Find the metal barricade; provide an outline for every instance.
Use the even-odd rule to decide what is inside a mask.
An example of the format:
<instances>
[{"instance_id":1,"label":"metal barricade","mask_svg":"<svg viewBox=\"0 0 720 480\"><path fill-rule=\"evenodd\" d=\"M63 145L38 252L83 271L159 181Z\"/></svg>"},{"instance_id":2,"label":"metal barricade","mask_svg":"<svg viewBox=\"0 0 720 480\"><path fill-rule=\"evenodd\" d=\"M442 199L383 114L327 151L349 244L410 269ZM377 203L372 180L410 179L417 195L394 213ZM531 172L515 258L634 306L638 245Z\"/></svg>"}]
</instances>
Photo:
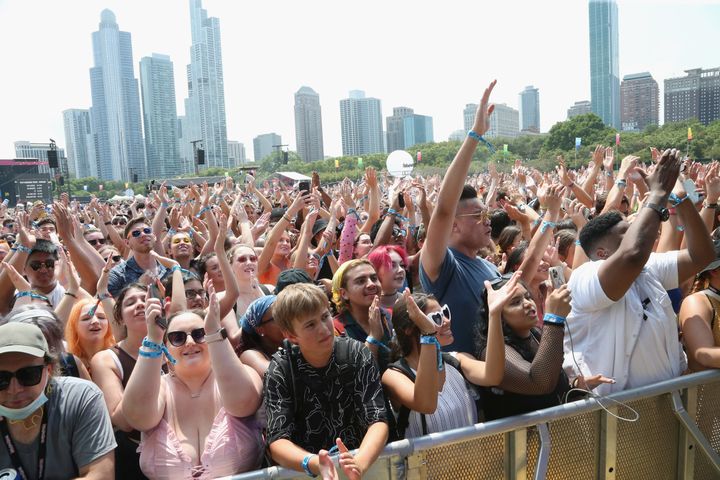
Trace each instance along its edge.
<instances>
[{"instance_id":1,"label":"metal barricade","mask_svg":"<svg viewBox=\"0 0 720 480\"><path fill-rule=\"evenodd\" d=\"M393 443L387 446L377 461L364 477L371 480L422 479L442 480L473 479L557 479L578 480L675 479L720 480L720 371L706 371L615 394L600 400L588 399L522 415ZM297 471L275 467L230 477L234 480L308 478ZM639 413L638 421L627 421L634 416L625 404Z\"/></svg>"}]
</instances>

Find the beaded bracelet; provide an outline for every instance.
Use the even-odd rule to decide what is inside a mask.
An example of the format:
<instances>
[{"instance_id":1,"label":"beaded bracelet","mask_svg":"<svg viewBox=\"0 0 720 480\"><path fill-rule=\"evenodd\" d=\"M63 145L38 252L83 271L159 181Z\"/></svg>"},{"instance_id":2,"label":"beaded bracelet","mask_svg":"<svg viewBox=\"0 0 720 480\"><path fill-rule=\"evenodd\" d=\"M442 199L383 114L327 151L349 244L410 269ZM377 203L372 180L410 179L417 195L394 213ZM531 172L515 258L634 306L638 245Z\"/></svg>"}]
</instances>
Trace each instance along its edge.
<instances>
[{"instance_id":1,"label":"beaded bracelet","mask_svg":"<svg viewBox=\"0 0 720 480\"><path fill-rule=\"evenodd\" d=\"M420 345L427 344L436 345L437 359L437 367L438 371L443 371L444 369L441 346L436 336L422 335L420 338Z\"/></svg>"},{"instance_id":2,"label":"beaded bracelet","mask_svg":"<svg viewBox=\"0 0 720 480\"><path fill-rule=\"evenodd\" d=\"M366 339L366 342L372 345L374 345L381 348L386 351L390 352L390 349L386 344L379 340L375 339L372 335L368 335Z\"/></svg>"}]
</instances>

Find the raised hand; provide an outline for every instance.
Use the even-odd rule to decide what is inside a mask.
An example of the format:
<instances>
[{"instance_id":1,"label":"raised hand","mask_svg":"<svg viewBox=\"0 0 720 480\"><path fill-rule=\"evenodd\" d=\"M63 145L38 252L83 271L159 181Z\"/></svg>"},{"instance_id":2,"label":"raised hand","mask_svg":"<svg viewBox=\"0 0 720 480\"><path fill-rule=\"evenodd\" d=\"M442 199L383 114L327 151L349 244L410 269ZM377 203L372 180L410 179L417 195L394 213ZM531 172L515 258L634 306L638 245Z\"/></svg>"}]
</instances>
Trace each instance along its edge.
<instances>
[{"instance_id":1,"label":"raised hand","mask_svg":"<svg viewBox=\"0 0 720 480\"><path fill-rule=\"evenodd\" d=\"M205 319L205 329L206 333L213 333L219 330L221 327L220 311L219 300L212 281L208 279L206 288L209 295L209 302Z\"/></svg>"},{"instance_id":2,"label":"raised hand","mask_svg":"<svg viewBox=\"0 0 720 480\"><path fill-rule=\"evenodd\" d=\"M488 298L488 310L490 314L500 313L505 305L518 291L520 287L519 281L523 271L517 270L519 271L514 272L509 281L501 288L497 290L493 289L489 281L484 282Z\"/></svg>"},{"instance_id":3,"label":"raised hand","mask_svg":"<svg viewBox=\"0 0 720 480\"><path fill-rule=\"evenodd\" d=\"M402 298L406 303L408 314L410 318L420 331L423 334L434 334L440 330L440 328L422 312L413 298L408 288L406 288L402 294Z\"/></svg>"},{"instance_id":4,"label":"raised hand","mask_svg":"<svg viewBox=\"0 0 720 480\"><path fill-rule=\"evenodd\" d=\"M567 287L567 285L562 285L561 287L552 291L546 300L545 307L545 312L554 314L565 318L571 312L571 296L570 291Z\"/></svg>"},{"instance_id":5,"label":"raised hand","mask_svg":"<svg viewBox=\"0 0 720 480\"><path fill-rule=\"evenodd\" d=\"M109 256L105 265L102 270L99 278L97 284L97 294L99 295L108 293L108 288L109 272L113 267L113 263L112 256Z\"/></svg>"},{"instance_id":6,"label":"raised hand","mask_svg":"<svg viewBox=\"0 0 720 480\"><path fill-rule=\"evenodd\" d=\"M380 298L376 295L369 309L369 323L370 335L379 340L383 339L384 333L380 308Z\"/></svg>"},{"instance_id":7,"label":"raised hand","mask_svg":"<svg viewBox=\"0 0 720 480\"><path fill-rule=\"evenodd\" d=\"M480 135L484 135L490 127L489 117L494 112L494 105L489 104L489 100L491 93L495 86L497 81L493 80L485 90L475 116L473 131Z\"/></svg>"},{"instance_id":8,"label":"raised hand","mask_svg":"<svg viewBox=\"0 0 720 480\"><path fill-rule=\"evenodd\" d=\"M608 171L612 172L614 167L614 151L612 147L606 147L605 150L605 155L603 161L603 165L606 171Z\"/></svg>"},{"instance_id":9,"label":"raised hand","mask_svg":"<svg viewBox=\"0 0 720 480\"><path fill-rule=\"evenodd\" d=\"M680 152L675 149L666 149L662 154L653 172L647 178L647 182L651 193L665 197L671 193L679 175L681 162L680 157Z\"/></svg>"},{"instance_id":10,"label":"raised hand","mask_svg":"<svg viewBox=\"0 0 720 480\"><path fill-rule=\"evenodd\" d=\"M6 271L13 285L18 292L29 291L31 290L31 286L29 282L11 265L4 261L0 263L2 269Z\"/></svg>"},{"instance_id":11,"label":"raised hand","mask_svg":"<svg viewBox=\"0 0 720 480\"><path fill-rule=\"evenodd\" d=\"M148 337L152 342L161 343L164 335L164 330L157 324L157 320L163 316L163 309L160 299L154 298L150 285L147 289L145 304L145 321L146 319Z\"/></svg>"},{"instance_id":12,"label":"raised hand","mask_svg":"<svg viewBox=\"0 0 720 480\"><path fill-rule=\"evenodd\" d=\"M605 148L601 145L597 145L593 153L593 168L598 168L598 170L602 164L603 166L603 162L605 153Z\"/></svg>"},{"instance_id":13,"label":"raised hand","mask_svg":"<svg viewBox=\"0 0 720 480\"><path fill-rule=\"evenodd\" d=\"M360 466L356 462L355 458L349 451L340 438L336 438L336 443L339 453L339 464L344 473L349 480L359 480L362 476L362 471Z\"/></svg>"}]
</instances>

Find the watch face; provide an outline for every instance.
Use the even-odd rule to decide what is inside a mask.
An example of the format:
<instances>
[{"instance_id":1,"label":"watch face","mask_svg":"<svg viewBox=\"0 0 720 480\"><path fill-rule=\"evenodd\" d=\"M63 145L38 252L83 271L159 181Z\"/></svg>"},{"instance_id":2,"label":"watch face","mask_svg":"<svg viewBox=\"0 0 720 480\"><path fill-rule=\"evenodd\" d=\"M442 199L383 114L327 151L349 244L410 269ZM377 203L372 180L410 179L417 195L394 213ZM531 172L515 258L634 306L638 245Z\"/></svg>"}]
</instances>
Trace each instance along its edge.
<instances>
[{"instance_id":1,"label":"watch face","mask_svg":"<svg viewBox=\"0 0 720 480\"><path fill-rule=\"evenodd\" d=\"M668 220L670 215L669 212L670 211L666 208L661 208L659 214L660 212L661 220L663 222Z\"/></svg>"}]
</instances>

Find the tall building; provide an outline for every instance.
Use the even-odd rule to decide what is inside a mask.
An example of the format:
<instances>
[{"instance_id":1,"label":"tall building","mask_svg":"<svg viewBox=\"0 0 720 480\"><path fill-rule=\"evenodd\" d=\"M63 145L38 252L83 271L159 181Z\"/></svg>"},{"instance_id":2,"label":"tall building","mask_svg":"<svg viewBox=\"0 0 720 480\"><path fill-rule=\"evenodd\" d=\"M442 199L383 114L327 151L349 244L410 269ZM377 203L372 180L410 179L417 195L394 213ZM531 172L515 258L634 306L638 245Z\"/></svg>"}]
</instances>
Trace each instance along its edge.
<instances>
[{"instance_id":1,"label":"tall building","mask_svg":"<svg viewBox=\"0 0 720 480\"><path fill-rule=\"evenodd\" d=\"M95 153L94 138L92 132L90 116L89 110L83 109L69 109L62 112L68 160L68 169L71 176L76 178L97 177L97 165Z\"/></svg>"},{"instance_id":2,"label":"tall building","mask_svg":"<svg viewBox=\"0 0 720 480\"><path fill-rule=\"evenodd\" d=\"M221 45L219 19L215 17L208 18L206 10L202 8L201 0L189 0L190 10L192 44L191 49L191 62L187 69L188 87L189 96L186 101L186 110L187 124L184 133L188 141L202 140L196 146L205 150L205 167L220 167L229 168L230 164L227 152L227 134Z\"/></svg>"},{"instance_id":3,"label":"tall building","mask_svg":"<svg viewBox=\"0 0 720 480\"><path fill-rule=\"evenodd\" d=\"M490 117L490 126L486 134L486 136L490 138L497 137L517 137L519 134L519 111L504 104L495 104L494 112Z\"/></svg>"},{"instance_id":4,"label":"tall building","mask_svg":"<svg viewBox=\"0 0 720 480\"><path fill-rule=\"evenodd\" d=\"M186 115L177 117L177 140L179 160L183 174L191 173L195 173L195 164L193 144L191 142L197 138L190 132L190 126ZM189 102L186 99L185 104L187 108Z\"/></svg>"},{"instance_id":5,"label":"tall building","mask_svg":"<svg viewBox=\"0 0 720 480\"><path fill-rule=\"evenodd\" d=\"M148 177L154 179L164 179L178 176L184 173L183 165L179 157L177 127L177 113L175 96L173 64L169 56L153 53L151 57L143 57L140 62L140 73L146 153L148 169Z\"/></svg>"},{"instance_id":6,"label":"tall building","mask_svg":"<svg viewBox=\"0 0 720 480\"><path fill-rule=\"evenodd\" d=\"M592 113L592 105L590 101L576 101L567 111L567 118L570 119L576 116L585 114Z\"/></svg>"},{"instance_id":7,"label":"tall building","mask_svg":"<svg viewBox=\"0 0 720 480\"><path fill-rule=\"evenodd\" d=\"M48 157L47 153L51 146L50 143L38 143L26 141L16 141L14 144L17 159L36 159L42 162L48 162ZM48 165L38 165L38 174L58 173L68 179L69 171L67 159L64 148L57 148L58 169L51 171Z\"/></svg>"},{"instance_id":8,"label":"tall building","mask_svg":"<svg viewBox=\"0 0 720 480\"><path fill-rule=\"evenodd\" d=\"M276 146L278 146L282 144L281 136L275 133L264 134L259 135L253 139L253 150L255 162L259 162L272 153Z\"/></svg>"},{"instance_id":9,"label":"tall building","mask_svg":"<svg viewBox=\"0 0 720 480\"><path fill-rule=\"evenodd\" d=\"M343 155L357 155L385 152L384 144L381 107L381 100L374 98L366 98L363 91L356 90L350 92L349 97L340 101L342 142Z\"/></svg>"},{"instance_id":10,"label":"tall building","mask_svg":"<svg viewBox=\"0 0 720 480\"><path fill-rule=\"evenodd\" d=\"M294 107L295 119L295 128L297 152L302 160L306 162L324 159L321 107L319 100L319 96L311 87L303 86L295 94L295 103Z\"/></svg>"},{"instance_id":11,"label":"tall building","mask_svg":"<svg viewBox=\"0 0 720 480\"><path fill-rule=\"evenodd\" d=\"M140 106L137 80L134 75L131 40L130 33L120 31L113 12L105 8L102 12L98 31L92 33L94 65L90 70L92 105L90 114L95 142L99 178L104 179L130 181L136 175L140 180L146 178L146 167L144 147L142 140Z\"/></svg>"},{"instance_id":12,"label":"tall building","mask_svg":"<svg viewBox=\"0 0 720 480\"><path fill-rule=\"evenodd\" d=\"M246 153L245 149L244 144L238 141L228 141L228 154L231 161L232 166L236 166L238 167L243 166L246 162Z\"/></svg>"},{"instance_id":13,"label":"tall building","mask_svg":"<svg viewBox=\"0 0 720 480\"><path fill-rule=\"evenodd\" d=\"M618 19L618 9L615 0L590 0L589 5L590 72L591 76L591 99L593 112L600 116L605 124L620 129L620 103Z\"/></svg>"},{"instance_id":14,"label":"tall building","mask_svg":"<svg viewBox=\"0 0 720 480\"><path fill-rule=\"evenodd\" d=\"M539 94L539 89L532 86L528 86L519 94L520 100L520 105L521 131L539 133L540 131L540 117Z\"/></svg>"},{"instance_id":15,"label":"tall building","mask_svg":"<svg viewBox=\"0 0 720 480\"><path fill-rule=\"evenodd\" d=\"M392 116L386 117L386 144L388 153L397 150L401 150L405 148L405 128L404 121L406 117L411 117L414 113L413 108L403 107L394 107Z\"/></svg>"},{"instance_id":16,"label":"tall building","mask_svg":"<svg viewBox=\"0 0 720 480\"><path fill-rule=\"evenodd\" d=\"M711 69L696 69L686 70L687 76L664 80L664 119L665 123L685 120L694 118L706 125L720 118L720 67Z\"/></svg>"},{"instance_id":17,"label":"tall building","mask_svg":"<svg viewBox=\"0 0 720 480\"><path fill-rule=\"evenodd\" d=\"M648 72L643 72L635 74L625 75L621 84L621 106L622 114L621 118L622 130L627 131L642 131L647 125L658 125L659 121L659 88L657 83Z\"/></svg>"},{"instance_id":18,"label":"tall building","mask_svg":"<svg viewBox=\"0 0 720 480\"><path fill-rule=\"evenodd\" d=\"M449 136L448 141L458 141L462 142L465 138L467 133L467 130L454 130Z\"/></svg>"},{"instance_id":19,"label":"tall building","mask_svg":"<svg viewBox=\"0 0 720 480\"><path fill-rule=\"evenodd\" d=\"M404 127L404 148L406 149L418 144L431 143L434 141L433 136L433 121L432 117L423 115L413 114L403 119Z\"/></svg>"},{"instance_id":20,"label":"tall building","mask_svg":"<svg viewBox=\"0 0 720 480\"><path fill-rule=\"evenodd\" d=\"M477 111L478 105L473 103L466 104L466 105L463 111L463 121L465 132L470 131L474 125L475 116Z\"/></svg>"}]
</instances>

